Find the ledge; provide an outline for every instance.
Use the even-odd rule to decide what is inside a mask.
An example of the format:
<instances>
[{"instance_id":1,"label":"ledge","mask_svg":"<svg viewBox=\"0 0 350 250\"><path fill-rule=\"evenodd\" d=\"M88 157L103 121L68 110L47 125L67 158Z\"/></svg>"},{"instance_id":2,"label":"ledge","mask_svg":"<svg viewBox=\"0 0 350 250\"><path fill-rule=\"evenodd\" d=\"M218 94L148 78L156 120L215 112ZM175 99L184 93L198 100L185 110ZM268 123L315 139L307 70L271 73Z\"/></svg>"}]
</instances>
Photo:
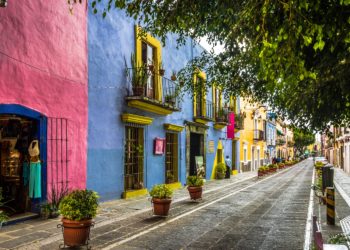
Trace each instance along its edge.
<instances>
[{"instance_id":1,"label":"ledge","mask_svg":"<svg viewBox=\"0 0 350 250\"><path fill-rule=\"evenodd\" d=\"M146 97L140 96L130 96L125 98L126 101L129 107L131 107L146 111L160 115L168 115L174 112L175 111L181 111L178 107L171 105L167 103L164 103L158 100L152 99Z\"/></svg>"},{"instance_id":2,"label":"ledge","mask_svg":"<svg viewBox=\"0 0 350 250\"><path fill-rule=\"evenodd\" d=\"M144 196L148 194L148 190L146 189L141 189L137 190L131 190L123 192L123 198L126 199L142 196Z\"/></svg>"},{"instance_id":3,"label":"ledge","mask_svg":"<svg viewBox=\"0 0 350 250\"><path fill-rule=\"evenodd\" d=\"M185 120L185 124L188 125L192 126L199 127L206 129L207 129L210 127L204 124L194 122Z\"/></svg>"},{"instance_id":4,"label":"ledge","mask_svg":"<svg viewBox=\"0 0 350 250\"><path fill-rule=\"evenodd\" d=\"M180 182L176 182L174 183L166 184L166 186L168 186L171 190L175 190L180 189L182 188L182 184Z\"/></svg>"},{"instance_id":5,"label":"ledge","mask_svg":"<svg viewBox=\"0 0 350 250\"><path fill-rule=\"evenodd\" d=\"M228 125L226 122L215 122L214 124L214 128L220 130L218 129L222 129Z\"/></svg>"},{"instance_id":6,"label":"ledge","mask_svg":"<svg viewBox=\"0 0 350 250\"><path fill-rule=\"evenodd\" d=\"M164 125L164 129L177 132L183 132L181 131L185 128L184 127L179 125L166 123Z\"/></svg>"},{"instance_id":7,"label":"ledge","mask_svg":"<svg viewBox=\"0 0 350 250\"><path fill-rule=\"evenodd\" d=\"M148 125L152 123L153 122L153 118L138 115L127 113L125 113L121 115L121 118L123 122L134 123L144 125Z\"/></svg>"}]
</instances>

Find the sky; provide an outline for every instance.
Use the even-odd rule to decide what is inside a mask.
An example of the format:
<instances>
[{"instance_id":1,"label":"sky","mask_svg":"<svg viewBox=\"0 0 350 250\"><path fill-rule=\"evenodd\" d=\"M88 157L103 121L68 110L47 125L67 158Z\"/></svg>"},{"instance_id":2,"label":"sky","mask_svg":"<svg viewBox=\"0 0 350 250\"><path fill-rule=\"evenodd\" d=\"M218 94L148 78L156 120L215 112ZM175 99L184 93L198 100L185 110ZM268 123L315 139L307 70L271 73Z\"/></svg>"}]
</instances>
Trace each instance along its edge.
<instances>
[{"instance_id":1,"label":"sky","mask_svg":"<svg viewBox=\"0 0 350 250\"><path fill-rule=\"evenodd\" d=\"M209 51L214 47L208 43L207 38L206 36L204 37L200 40L199 44L204 47L207 51ZM215 46L214 49L215 54L218 54L224 51L224 46L219 44Z\"/></svg>"}]
</instances>

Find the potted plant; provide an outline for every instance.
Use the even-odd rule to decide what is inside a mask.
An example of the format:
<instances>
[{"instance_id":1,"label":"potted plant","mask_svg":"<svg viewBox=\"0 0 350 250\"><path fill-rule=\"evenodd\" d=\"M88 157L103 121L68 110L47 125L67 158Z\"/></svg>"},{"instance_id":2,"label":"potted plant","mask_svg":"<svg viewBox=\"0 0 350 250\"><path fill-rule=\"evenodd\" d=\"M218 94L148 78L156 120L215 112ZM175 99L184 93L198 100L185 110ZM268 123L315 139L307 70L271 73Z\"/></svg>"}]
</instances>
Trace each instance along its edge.
<instances>
[{"instance_id":1,"label":"potted plant","mask_svg":"<svg viewBox=\"0 0 350 250\"><path fill-rule=\"evenodd\" d=\"M62 200L68 193L69 192L68 187L67 185L62 184L60 187L53 185L49 194L50 208L50 218L57 218L59 215L59 205Z\"/></svg>"},{"instance_id":2,"label":"potted plant","mask_svg":"<svg viewBox=\"0 0 350 250\"><path fill-rule=\"evenodd\" d=\"M131 81L132 88L134 97L135 96L143 96L145 93L145 87L147 83L147 80L149 75L147 65L141 64L143 65L139 65L137 61L136 57L132 52L131 57L131 68L132 66L131 73L131 77L130 74L130 69L127 68L127 64L125 58L125 66L127 74Z\"/></svg>"},{"instance_id":3,"label":"potted plant","mask_svg":"<svg viewBox=\"0 0 350 250\"><path fill-rule=\"evenodd\" d=\"M98 205L98 196L96 192L89 190L75 190L69 194L64 197L60 203L59 208L60 212L63 217L62 220L64 246L74 247L81 246L89 244L88 243L90 232L90 228L93 224L92 219L96 216Z\"/></svg>"},{"instance_id":4,"label":"potted plant","mask_svg":"<svg viewBox=\"0 0 350 250\"><path fill-rule=\"evenodd\" d=\"M173 183L174 181L174 176L171 171L167 171L166 176L166 183Z\"/></svg>"},{"instance_id":5,"label":"potted plant","mask_svg":"<svg viewBox=\"0 0 350 250\"><path fill-rule=\"evenodd\" d=\"M165 184L160 184L153 186L153 187L150 192L150 196L152 197L153 209L154 215L163 216L167 216L170 208L171 199L173 191Z\"/></svg>"},{"instance_id":6,"label":"potted plant","mask_svg":"<svg viewBox=\"0 0 350 250\"><path fill-rule=\"evenodd\" d=\"M171 76L171 80L174 81L176 81L177 80L176 71L173 71Z\"/></svg>"},{"instance_id":7,"label":"potted plant","mask_svg":"<svg viewBox=\"0 0 350 250\"><path fill-rule=\"evenodd\" d=\"M261 177L265 175L265 167L263 166L261 167L259 167L258 170L258 177Z\"/></svg>"},{"instance_id":8,"label":"potted plant","mask_svg":"<svg viewBox=\"0 0 350 250\"><path fill-rule=\"evenodd\" d=\"M45 219L45 220L49 218L50 216L51 211L51 207L50 203L44 203L40 205L40 215L41 219Z\"/></svg>"},{"instance_id":9,"label":"potted plant","mask_svg":"<svg viewBox=\"0 0 350 250\"><path fill-rule=\"evenodd\" d=\"M164 76L165 72L165 70L162 62L160 62L159 65L159 74L160 76Z\"/></svg>"},{"instance_id":10,"label":"potted plant","mask_svg":"<svg viewBox=\"0 0 350 250\"><path fill-rule=\"evenodd\" d=\"M189 192L191 200L195 200L203 198L202 197L202 187L204 183L204 180L201 178L197 176L188 176L187 179L187 188Z\"/></svg>"},{"instance_id":11,"label":"potted plant","mask_svg":"<svg viewBox=\"0 0 350 250\"><path fill-rule=\"evenodd\" d=\"M148 66L147 64L149 71L152 73L150 74L154 74L154 65L153 61L149 59L148 62Z\"/></svg>"},{"instance_id":12,"label":"potted plant","mask_svg":"<svg viewBox=\"0 0 350 250\"><path fill-rule=\"evenodd\" d=\"M0 211L0 230L2 227L3 223L5 223L8 219L9 218L5 211L1 210ZM3 202L2 189L1 187L0 189L0 207L4 207L4 206L6 202Z\"/></svg>"},{"instance_id":13,"label":"potted plant","mask_svg":"<svg viewBox=\"0 0 350 250\"><path fill-rule=\"evenodd\" d=\"M170 94L169 94L165 96L165 102L173 106L175 105L175 96Z\"/></svg>"},{"instance_id":14,"label":"potted plant","mask_svg":"<svg viewBox=\"0 0 350 250\"><path fill-rule=\"evenodd\" d=\"M218 110L218 113L216 118L217 122L224 122L225 120L225 113L223 109L222 108Z\"/></svg>"},{"instance_id":15,"label":"potted plant","mask_svg":"<svg viewBox=\"0 0 350 250\"><path fill-rule=\"evenodd\" d=\"M223 163L218 163L216 166L216 178L219 179L223 179L225 177L226 171L226 165Z\"/></svg>"}]
</instances>

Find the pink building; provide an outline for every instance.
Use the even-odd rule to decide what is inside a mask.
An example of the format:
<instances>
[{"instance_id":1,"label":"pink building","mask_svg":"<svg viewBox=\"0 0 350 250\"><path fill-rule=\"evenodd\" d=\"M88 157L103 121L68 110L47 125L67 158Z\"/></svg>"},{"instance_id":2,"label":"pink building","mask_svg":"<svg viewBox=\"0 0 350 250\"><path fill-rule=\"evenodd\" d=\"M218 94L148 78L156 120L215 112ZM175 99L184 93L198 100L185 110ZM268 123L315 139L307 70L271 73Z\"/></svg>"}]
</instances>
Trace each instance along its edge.
<instances>
[{"instance_id":1,"label":"pink building","mask_svg":"<svg viewBox=\"0 0 350 250\"><path fill-rule=\"evenodd\" d=\"M15 214L27 212L36 212L37 204L51 198L51 189L60 190L68 185L71 188L86 188L87 99L87 7L79 4L74 7L72 15L65 1L48 0L46 1L9 1L7 7L0 8L0 152L0 160L1 166L0 185L3 195L13 209L8 213ZM33 160L28 154L28 144L35 139L39 140L41 168L33 185L40 191L38 195L29 194L31 188L28 182L34 181L29 178L31 169L28 164Z\"/></svg>"}]
</instances>

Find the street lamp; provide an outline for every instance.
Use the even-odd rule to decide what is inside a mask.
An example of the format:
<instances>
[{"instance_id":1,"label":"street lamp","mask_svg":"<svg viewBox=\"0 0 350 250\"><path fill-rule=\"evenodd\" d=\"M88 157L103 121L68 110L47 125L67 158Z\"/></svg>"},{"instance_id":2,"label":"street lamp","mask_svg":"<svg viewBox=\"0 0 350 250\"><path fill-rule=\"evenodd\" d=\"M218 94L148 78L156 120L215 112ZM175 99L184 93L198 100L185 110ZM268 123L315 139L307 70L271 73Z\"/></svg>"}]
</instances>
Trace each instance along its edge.
<instances>
[{"instance_id":1,"label":"street lamp","mask_svg":"<svg viewBox=\"0 0 350 250\"><path fill-rule=\"evenodd\" d=\"M0 7L7 7L7 0L0 0Z\"/></svg>"}]
</instances>

